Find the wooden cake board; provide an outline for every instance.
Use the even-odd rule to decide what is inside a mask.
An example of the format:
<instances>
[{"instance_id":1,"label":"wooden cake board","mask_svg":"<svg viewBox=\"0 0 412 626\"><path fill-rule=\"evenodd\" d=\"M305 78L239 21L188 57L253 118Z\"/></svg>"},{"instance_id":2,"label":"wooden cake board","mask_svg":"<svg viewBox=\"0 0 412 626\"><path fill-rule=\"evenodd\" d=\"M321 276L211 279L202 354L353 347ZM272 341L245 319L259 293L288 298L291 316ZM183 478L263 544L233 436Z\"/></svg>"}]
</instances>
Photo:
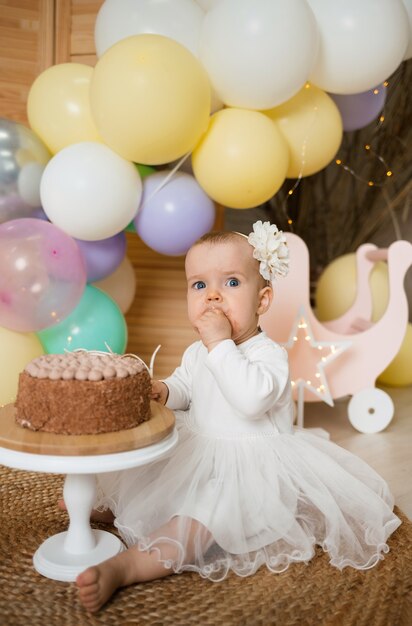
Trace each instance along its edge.
<instances>
[{"instance_id":1,"label":"wooden cake board","mask_svg":"<svg viewBox=\"0 0 412 626\"><path fill-rule=\"evenodd\" d=\"M44 455L71 456L79 456L98 455L116 453L138 449L159 442L173 431L175 423L174 413L169 409L151 400L151 416L149 420L134 428L115 432L90 435L59 435L50 433L35 431L22 427L16 423L14 405L10 404L0 408L0 447L23 452Z\"/></svg>"}]
</instances>

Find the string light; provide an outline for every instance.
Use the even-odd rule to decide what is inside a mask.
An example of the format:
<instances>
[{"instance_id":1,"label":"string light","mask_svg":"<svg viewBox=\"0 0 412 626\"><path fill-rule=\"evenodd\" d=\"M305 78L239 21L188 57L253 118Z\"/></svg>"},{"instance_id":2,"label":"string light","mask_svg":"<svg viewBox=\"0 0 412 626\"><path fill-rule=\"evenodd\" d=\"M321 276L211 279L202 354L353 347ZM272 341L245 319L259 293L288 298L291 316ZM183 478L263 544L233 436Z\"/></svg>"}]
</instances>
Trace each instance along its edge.
<instances>
[{"instance_id":1,"label":"string light","mask_svg":"<svg viewBox=\"0 0 412 626\"><path fill-rule=\"evenodd\" d=\"M316 341L312 332L310 322L306 314L304 305L299 309L298 314L292 327L289 339L283 346L288 349L291 375L291 382L292 386L297 393L297 399L298 425L303 427L304 395L305 389L316 396L321 400L333 407L333 400L329 388L324 369L328 364L342 354L351 345L351 341L336 342L322 341ZM302 355L299 348L307 342L313 350L325 351L311 363L309 359L305 359L306 372L303 375L302 368ZM316 381L316 387L308 376L315 375ZM291 353L296 345L298 351L293 358ZM304 341L298 345L299 338ZM312 371L306 371L311 365ZM313 371L313 365L316 367L316 372Z\"/></svg>"},{"instance_id":2,"label":"string light","mask_svg":"<svg viewBox=\"0 0 412 626\"><path fill-rule=\"evenodd\" d=\"M382 156L373 150L370 143L366 143L364 146L365 151L372 157L377 159L382 165L384 169L384 173L381 180L371 180L360 175L339 157L335 159L335 164L350 174L359 181L364 183L369 187L382 187L387 184L388 180L394 176L394 173ZM289 215L288 204L288 200L292 197L299 186L303 177L302 174L304 169L307 138L302 142L301 159L301 169L298 177L291 188L287 191L282 206L287 223L293 233L293 229L294 219ZM377 124L374 132L375 136L385 122L385 115L383 111L377 120ZM385 80L381 85L373 89L373 94L378 95L383 89L387 89L389 85L389 81ZM305 85L305 89L310 89L311 85L308 81ZM317 114L317 108L316 106L313 113Z\"/></svg>"},{"instance_id":3,"label":"string light","mask_svg":"<svg viewBox=\"0 0 412 626\"><path fill-rule=\"evenodd\" d=\"M335 159L335 164L351 174L355 178L371 187L381 187L387 183L389 178L391 178L394 174L382 156L378 154L374 151L369 142L363 146L369 155L379 160L385 169L384 179L380 180L375 180L367 179L361 176L339 157ZM287 222L293 233L293 225L294 221L290 215L288 210L287 203L299 186L303 177L302 174L305 163L306 139L302 142L301 161L301 170L298 177L292 187L286 192L286 196L283 202L283 208ZM373 89L373 94L378 95L381 91L389 86L389 81L385 80L380 86ZM376 131L380 129L385 121L385 116L382 112L378 119ZM305 89L311 89L310 83L306 81ZM315 107L315 114L317 111L317 107Z\"/></svg>"},{"instance_id":4,"label":"string light","mask_svg":"<svg viewBox=\"0 0 412 626\"><path fill-rule=\"evenodd\" d=\"M348 172L358 180L365 183L370 187L376 186L381 187L386 184L388 178L393 177L393 172L388 165L382 156L374 152L369 144L365 144L364 149L370 154L375 157L381 162L385 169L385 178L381 181L366 179L360 176L350 167L343 162L342 159L338 158L335 159L335 164L343 169Z\"/></svg>"},{"instance_id":5,"label":"string light","mask_svg":"<svg viewBox=\"0 0 412 626\"><path fill-rule=\"evenodd\" d=\"M365 152L377 159L383 166L385 170L385 177L381 180L371 180L363 177L358 174L347 164L340 158L335 158L335 164L342 168L353 176L358 180L365 183L370 187L380 187L386 184L388 179L393 176L393 172L389 167L384 158L373 150L369 142L364 145ZM389 81L385 80L380 87L376 87L373 91L373 95L378 95L382 89L386 89L389 85ZM385 121L385 114L382 112L378 119L377 128L375 131L380 129Z\"/></svg>"}]
</instances>

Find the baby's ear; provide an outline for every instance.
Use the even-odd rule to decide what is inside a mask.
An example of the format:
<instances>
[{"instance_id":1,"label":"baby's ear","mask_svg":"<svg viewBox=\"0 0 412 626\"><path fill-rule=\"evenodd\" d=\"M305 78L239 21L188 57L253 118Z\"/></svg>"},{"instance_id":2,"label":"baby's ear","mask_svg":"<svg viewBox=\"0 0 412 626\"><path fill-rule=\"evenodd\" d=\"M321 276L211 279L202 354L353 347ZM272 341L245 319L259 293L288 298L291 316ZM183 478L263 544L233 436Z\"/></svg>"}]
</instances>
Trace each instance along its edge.
<instances>
[{"instance_id":1,"label":"baby's ear","mask_svg":"<svg viewBox=\"0 0 412 626\"><path fill-rule=\"evenodd\" d=\"M273 299L273 290L271 286L266 286L259 291L259 301L258 305L257 314L260 315L264 314L269 308Z\"/></svg>"}]
</instances>

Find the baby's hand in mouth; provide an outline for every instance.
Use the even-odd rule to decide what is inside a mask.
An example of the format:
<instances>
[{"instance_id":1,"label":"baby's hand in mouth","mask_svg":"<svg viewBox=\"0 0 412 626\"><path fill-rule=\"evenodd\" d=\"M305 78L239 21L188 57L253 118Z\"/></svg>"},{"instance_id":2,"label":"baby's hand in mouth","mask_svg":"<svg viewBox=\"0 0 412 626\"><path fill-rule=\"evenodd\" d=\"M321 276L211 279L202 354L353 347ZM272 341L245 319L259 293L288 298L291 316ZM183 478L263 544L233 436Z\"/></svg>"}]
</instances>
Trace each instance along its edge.
<instances>
[{"instance_id":1,"label":"baby's hand in mouth","mask_svg":"<svg viewBox=\"0 0 412 626\"><path fill-rule=\"evenodd\" d=\"M226 339L230 339L232 334L232 328L229 320L222 310L212 305L197 319L196 330L198 331L203 342L210 352L217 344Z\"/></svg>"}]
</instances>

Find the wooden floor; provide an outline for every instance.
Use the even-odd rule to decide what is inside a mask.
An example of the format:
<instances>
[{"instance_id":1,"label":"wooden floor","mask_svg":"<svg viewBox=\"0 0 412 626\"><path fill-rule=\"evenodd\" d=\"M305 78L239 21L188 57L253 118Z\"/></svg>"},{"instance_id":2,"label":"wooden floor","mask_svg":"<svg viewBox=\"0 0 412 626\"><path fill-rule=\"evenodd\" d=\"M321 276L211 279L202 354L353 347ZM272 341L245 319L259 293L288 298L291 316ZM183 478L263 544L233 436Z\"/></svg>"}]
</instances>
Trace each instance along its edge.
<instances>
[{"instance_id":1,"label":"wooden floor","mask_svg":"<svg viewBox=\"0 0 412 626\"><path fill-rule=\"evenodd\" d=\"M391 397L395 406L395 414L393 420L384 432L373 434L365 434L357 432L351 425L347 416L347 400L336 401L334 407L330 407L323 403L305 403L305 427L311 428L320 427L329 432L331 440L354 453L363 459L379 473L388 483L395 497L396 504L412 521L412 386L401 388L382 387Z\"/></svg>"}]
</instances>

